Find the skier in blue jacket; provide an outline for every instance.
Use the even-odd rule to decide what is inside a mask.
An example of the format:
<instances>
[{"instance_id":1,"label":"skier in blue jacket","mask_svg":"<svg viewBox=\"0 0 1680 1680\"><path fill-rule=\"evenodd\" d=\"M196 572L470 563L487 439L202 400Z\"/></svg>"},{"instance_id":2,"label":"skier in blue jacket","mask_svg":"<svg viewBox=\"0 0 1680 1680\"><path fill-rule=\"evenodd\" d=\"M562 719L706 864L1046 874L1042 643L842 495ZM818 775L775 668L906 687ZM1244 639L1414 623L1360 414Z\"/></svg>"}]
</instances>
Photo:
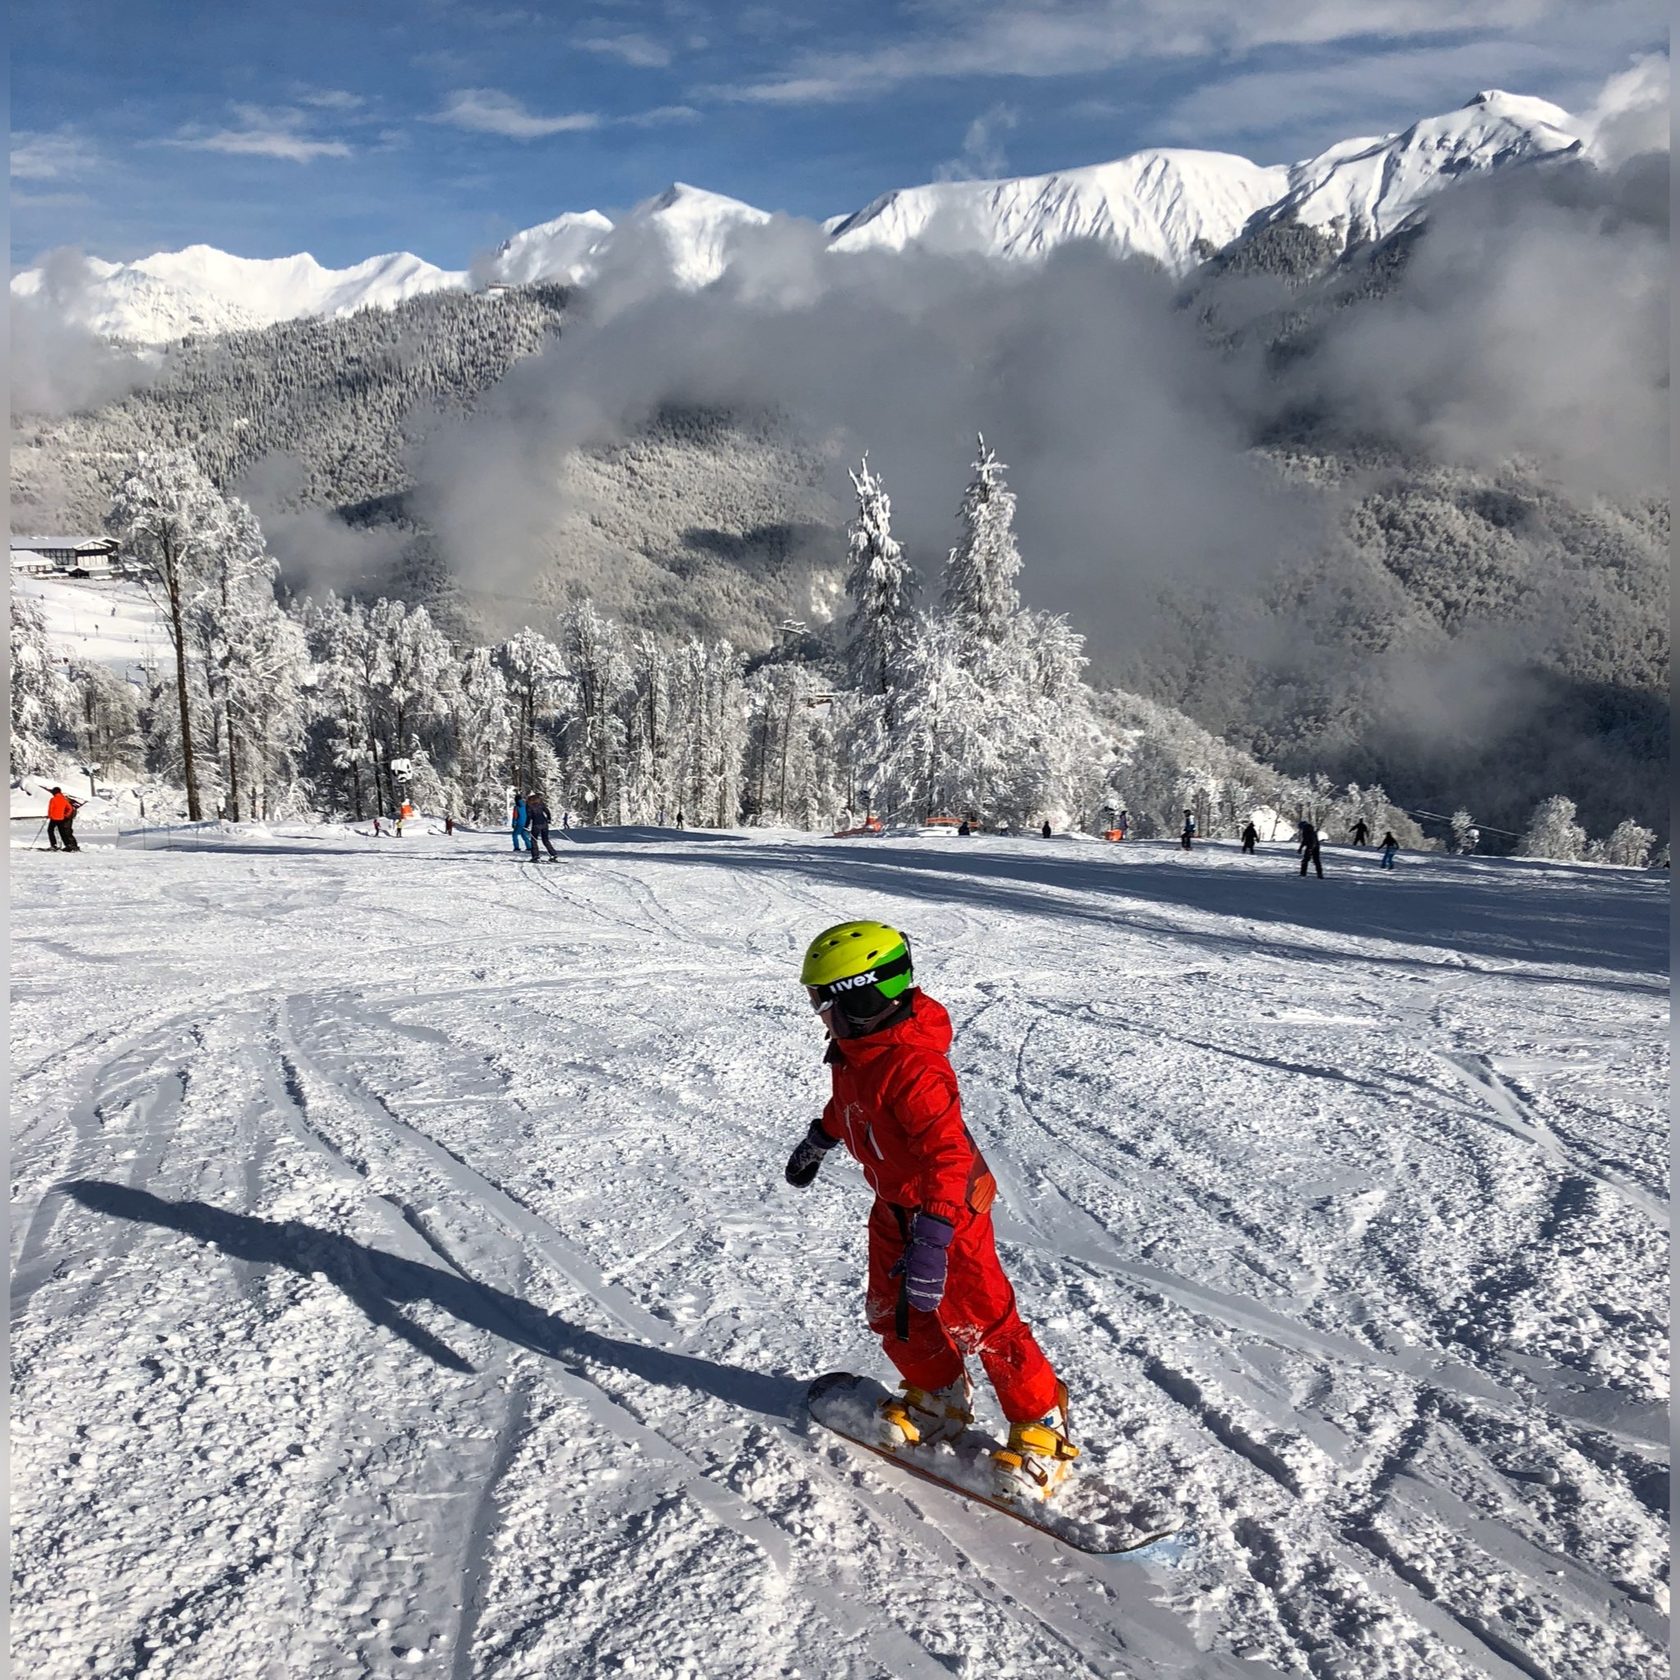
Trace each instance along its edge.
<instances>
[{"instance_id":1,"label":"skier in blue jacket","mask_svg":"<svg viewBox=\"0 0 1680 1680\"><path fill-rule=\"evenodd\" d=\"M516 794L512 814L512 838L513 848L517 854L523 845L534 853L534 844L530 835L525 797L521 794Z\"/></svg>"}]
</instances>

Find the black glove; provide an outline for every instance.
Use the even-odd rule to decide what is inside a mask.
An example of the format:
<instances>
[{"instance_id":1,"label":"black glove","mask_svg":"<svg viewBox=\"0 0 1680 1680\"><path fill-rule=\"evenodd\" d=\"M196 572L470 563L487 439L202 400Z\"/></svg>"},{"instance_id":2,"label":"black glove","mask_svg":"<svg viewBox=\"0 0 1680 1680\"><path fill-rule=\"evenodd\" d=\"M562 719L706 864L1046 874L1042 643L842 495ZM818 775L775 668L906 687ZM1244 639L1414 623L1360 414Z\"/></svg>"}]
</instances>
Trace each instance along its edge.
<instances>
[{"instance_id":1,"label":"black glove","mask_svg":"<svg viewBox=\"0 0 1680 1680\"><path fill-rule=\"evenodd\" d=\"M786 1181L794 1187L805 1188L815 1180L825 1155L836 1143L822 1131L820 1121L813 1121L804 1137L794 1149L788 1160L785 1172Z\"/></svg>"}]
</instances>

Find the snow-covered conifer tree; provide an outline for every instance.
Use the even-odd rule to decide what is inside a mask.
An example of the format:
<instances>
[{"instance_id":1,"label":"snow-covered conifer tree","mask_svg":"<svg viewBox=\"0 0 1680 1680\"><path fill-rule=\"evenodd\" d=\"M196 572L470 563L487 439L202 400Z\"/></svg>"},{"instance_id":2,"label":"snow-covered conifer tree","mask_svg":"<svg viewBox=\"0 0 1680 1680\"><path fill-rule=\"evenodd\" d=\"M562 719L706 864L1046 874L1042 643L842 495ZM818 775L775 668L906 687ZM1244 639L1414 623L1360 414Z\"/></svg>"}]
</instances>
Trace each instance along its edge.
<instances>
[{"instance_id":1,"label":"snow-covered conifer tree","mask_svg":"<svg viewBox=\"0 0 1680 1680\"><path fill-rule=\"evenodd\" d=\"M1023 565L1012 530L1016 499L1002 481L1003 465L981 435L972 478L964 494L960 514L965 530L948 557L944 574L943 603L965 643L1000 643L1020 604L1013 581Z\"/></svg>"},{"instance_id":2,"label":"snow-covered conifer tree","mask_svg":"<svg viewBox=\"0 0 1680 1680\"><path fill-rule=\"evenodd\" d=\"M1455 854L1466 855L1473 853L1479 838L1479 832L1469 811L1462 807L1454 811L1450 820L1451 832L1451 849Z\"/></svg>"},{"instance_id":3,"label":"snow-covered conifer tree","mask_svg":"<svg viewBox=\"0 0 1680 1680\"><path fill-rule=\"evenodd\" d=\"M39 609L14 590L11 600L10 679L10 768L14 776L50 769L60 747L67 742L72 702L69 687L52 658Z\"/></svg>"},{"instance_id":4,"label":"snow-covered conifer tree","mask_svg":"<svg viewBox=\"0 0 1680 1680\"><path fill-rule=\"evenodd\" d=\"M534 753L544 725L552 718L565 690L566 664L560 649L549 637L525 627L494 649L495 659L506 680L511 710L512 742L511 780L522 788L537 785L539 778Z\"/></svg>"},{"instance_id":5,"label":"snow-covered conifer tree","mask_svg":"<svg viewBox=\"0 0 1680 1680\"><path fill-rule=\"evenodd\" d=\"M470 649L464 662L459 688L460 700L455 716L456 772L464 813L477 821L501 820L513 734L506 681L489 647Z\"/></svg>"},{"instance_id":6,"label":"snow-covered conifer tree","mask_svg":"<svg viewBox=\"0 0 1680 1680\"><path fill-rule=\"evenodd\" d=\"M1519 851L1526 856L1563 861L1580 860L1586 841L1586 832L1576 821L1576 805L1564 796L1552 796L1540 802L1531 816L1519 844Z\"/></svg>"},{"instance_id":7,"label":"snow-covered conifer tree","mask_svg":"<svg viewBox=\"0 0 1680 1680\"><path fill-rule=\"evenodd\" d=\"M916 577L891 532L890 500L879 478L871 472L865 455L859 472L849 474L858 498L858 511L849 531L849 564L845 586L853 604L846 654L850 679L866 695L887 697L886 713L891 727L892 696L906 649L913 633Z\"/></svg>"},{"instance_id":8,"label":"snow-covered conifer tree","mask_svg":"<svg viewBox=\"0 0 1680 1680\"><path fill-rule=\"evenodd\" d=\"M76 744L85 760L103 765L108 773L115 767L141 768L145 754L140 734L140 698L135 686L105 666L93 662L77 672L73 686L76 715Z\"/></svg>"}]
</instances>

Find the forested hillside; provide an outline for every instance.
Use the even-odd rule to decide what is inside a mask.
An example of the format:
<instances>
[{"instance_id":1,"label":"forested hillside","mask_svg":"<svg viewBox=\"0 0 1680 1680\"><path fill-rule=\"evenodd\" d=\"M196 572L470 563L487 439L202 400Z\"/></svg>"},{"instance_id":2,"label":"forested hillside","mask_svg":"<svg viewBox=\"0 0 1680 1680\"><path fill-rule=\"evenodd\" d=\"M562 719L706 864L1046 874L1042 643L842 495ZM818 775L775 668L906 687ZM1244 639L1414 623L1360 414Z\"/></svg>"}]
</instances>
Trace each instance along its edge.
<instances>
[{"instance_id":1,"label":"forested hillside","mask_svg":"<svg viewBox=\"0 0 1680 1680\"><path fill-rule=\"evenodd\" d=\"M665 407L636 435L566 458L532 447L518 507L492 495L473 516L475 451L493 448L501 464L527 444L519 414L496 414L493 443L462 429L512 366L544 349L564 328L566 293L539 285L480 294L437 293L338 320L295 320L257 331L179 342L126 397L87 413L12 416L13 530L99 529L121 476L139 451L186 447L219 484L246 497L261 515L290 588L409 593L466 633L502 634L538 611L588 597L630 624L670 635L728 634L751 648L773 645L781 620L830 612L841 561L834 534L845 514L825 489L818 455L767 419ZM458 491L442 518L432 489L446 478Z\"/></svg>"},{"instance_id":2,"label":"forested hillside","mask_svg":"<svg viewBox=\"0 0 1680 1680\"><path fill-rule=\"evenodd\" d=\"M751 657L781 644L787 618L821 627L845 608L842 462L865 448L906 497L912 565L930 576L955 534L920 435L996 409L1026 497L1022 529L1035 605L1064 610L1090 639L1091 678L1157 698L1287 774L1380 783L1417 808L1472 811L1491 829L1517 830L1540 798L1565 792L1596 833L1625 817L1666 828L1669 522L1653 263L1667 231L1659 178L1639 162L1609 173L1574 163L1467 190L1418 223L1337 259L1316 231L1274 222L1216 255L1181 288L1075 252L1013 277L901 256L891 275L847 258L807 297L767 302L747 268L704 294L598 299L543 287L421 297L394 309L179 344L121 401L65 417L13 418L14 528L97 527L119 477L140 450L187 446L220 486L253 504L291 592L405 596L465 641L492 641L588 600L631 632L727 639ZM1241 554L1200 565L1176 514L1228 495ZM1291 520L1243 524L1257 485L1290 500ZM1165 449L1227 433L1200 458Z\"/></svg>"}]
</instances>

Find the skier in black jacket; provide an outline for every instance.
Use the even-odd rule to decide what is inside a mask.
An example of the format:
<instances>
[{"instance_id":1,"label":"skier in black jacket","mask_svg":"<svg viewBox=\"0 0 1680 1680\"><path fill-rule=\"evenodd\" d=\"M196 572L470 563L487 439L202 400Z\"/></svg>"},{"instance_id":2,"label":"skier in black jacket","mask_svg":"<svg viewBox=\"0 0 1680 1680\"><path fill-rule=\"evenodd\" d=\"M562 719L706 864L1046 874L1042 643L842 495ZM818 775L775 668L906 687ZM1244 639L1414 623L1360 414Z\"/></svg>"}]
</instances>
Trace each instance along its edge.
<instances>
[{"instance_id":1,"label":"skier in black jacket","mask_svg":"<svg viewBox=\"0 0 1680 1680\"><path fill-rule=\"evenodd\" d=\"M1355 848L1364 848L1368 842L1370 830L1365 820L1361 817L1354 824L1351 833L1351 843Z\"/></svg>"},{"instance_id":2,"label":"skier in black jacket","mask_svg":"<svg viewBox=\"0 0 1680 1680\"><path fill-rule=\"evenodd\" d=\"M546 848L549 859L558 862L558 856L550 837L551 813L542 794L531 794L526 801L526 817L530 840L532 862L540 862L537 846L539 842Z\"/></svg>"},{"instance_id":3,"label":"skier in black jacket","mask_svg":"<svg viewBox=\"0 0 1680 1680\"><path fill-rule=\"evenodd\" d=\"M1317 878L1323 879L1319 832L1310 821L1304 818L1299 822L1298 841L1301 858L1300 874L1304 879L1310 863L1316 870Z\"/></svg>"},{"instance_id":4,"label":"skier in black jacket","mask_svg":"<svg viewBox=\"0 0 1680 1680\"><path fill-rule=\"evenodd\" d=\"M1258 832L1251 820L1244 827L1241 833L1242 852L1246 854L1255 854L1258 838Z\"/></svg>"}]
</instances>

